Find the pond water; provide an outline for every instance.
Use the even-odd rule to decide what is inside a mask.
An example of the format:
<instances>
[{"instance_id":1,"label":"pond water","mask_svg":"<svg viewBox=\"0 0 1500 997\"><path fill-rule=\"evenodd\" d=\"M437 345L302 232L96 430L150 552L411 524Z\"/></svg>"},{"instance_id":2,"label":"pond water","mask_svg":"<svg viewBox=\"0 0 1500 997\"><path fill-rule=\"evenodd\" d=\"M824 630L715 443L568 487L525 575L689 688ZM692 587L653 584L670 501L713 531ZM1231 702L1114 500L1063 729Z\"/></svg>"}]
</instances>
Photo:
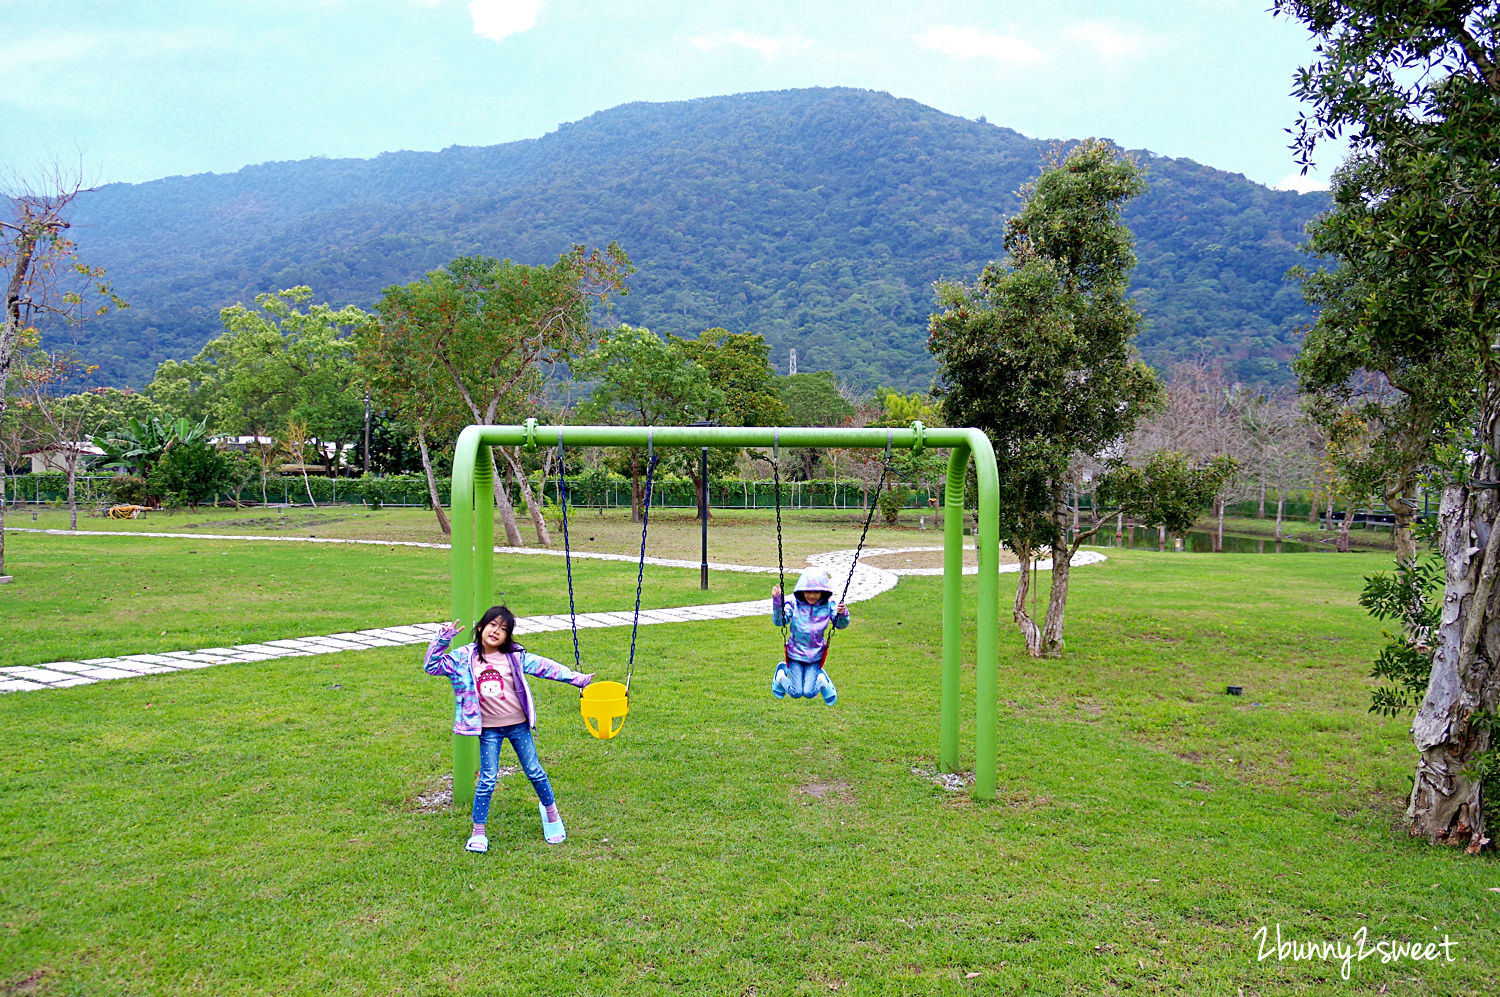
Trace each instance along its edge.
<instances>
[{"instance_id":1,"label":"pond water","mask_svg":"<svg viewBox=\"0 0 1500 997\"><path fill-rule=\"evenodd\" d=\"M1223 553L1302 553L1323 549L1331 550L1333 546L1311 545L1306 543L1226 534L1223 539ZM1160 550L1158 530L1137 526L1127 530L1118 543L1113 530L1106 527L1087 542L1085 546L1120 547L1151 550ZM1183 549L1190 553L1211 553L1213 549L1213 535L1205 531L1190 531L1185 538ZM1176 542L1169 537L1167 549L1173 549Z\"/></svg>"}]
</instances>

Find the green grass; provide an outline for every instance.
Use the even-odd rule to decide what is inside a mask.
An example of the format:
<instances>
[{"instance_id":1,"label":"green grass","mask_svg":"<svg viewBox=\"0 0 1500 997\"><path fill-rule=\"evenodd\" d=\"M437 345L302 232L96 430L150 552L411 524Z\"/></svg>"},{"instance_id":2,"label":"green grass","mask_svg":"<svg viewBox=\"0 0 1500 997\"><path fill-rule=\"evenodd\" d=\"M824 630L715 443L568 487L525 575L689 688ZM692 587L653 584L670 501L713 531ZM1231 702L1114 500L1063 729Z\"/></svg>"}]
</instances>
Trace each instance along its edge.
<instances>
[{"instance_id":1,"label":"green grass","mask_svg":"<svg viewBox=\"0 0 1500 997\"><path fill-rule=\"evenodd\" d=\"M0 667L135 653L192 649L447 619L449 611L450 563L448 551L405 547L206 540L201 538L100 537L15 533L7 535L6 566L17 581L0 587ZM563 558L523 555L496 559L495 596L523 616L566 613L569 606ZM641 583L643 608L751 599L769 594L772 575L713 572L709 591L701 592L699 570L651 566ZM579 611L630 610L635 605L636 575L633 565L575 559L572 567Z\"/></svg>"},{"instance_id":2,"label":"green grass","mask_svg":"<svg viewBox=\"0 0 1500 997\"><path fill-rule=\"evenodd\" d=\"M395 540L447 544L431 511L407 508L388 508L376 511L348 506L285 509L211 509L154 512L140 520L114 520L98 517L79 517L79 531L199 533ZM775 564L776 515L772 509L744 510L716 509L712 514L708 540L709 560L726 563ZM807 555L858 545L865 515L859 509L785 511L782 540L786 565L801 565ZM570 514L569 543L573 550L638 555L641 545L641 524L630 522L628 509L582 510ZM703 546L700 528L691 510L674 509L653 510L648 535L647 555L698 561ZM884 527L878 514L867 539L871 545L898 546L943 545L942 534L933 515L911 510L902 513L898 528ZM34 523L27 514L9 514L8 527L67 529L68 516L65 510L43 509ZM519 517L523 538L528 546L536 546L536 536L525 515ZM552 527L554 549L562 549L562 530ZM504 544L504 531L496 524L495 542Z\"/></svg>"},{"instance_id":3,"label":"green grass","mask_svg":"<svg viewBox=\"0 0 1500 997\"><path fill-rule=\"evenodd\" d=\"M767 691L777 635L765 620L650 627L642 632L630 719L618 739L596 742L582 731L573 690L538 680L538 744L569 825L567 844L542 844L533 791L520 775L504 777L491 814L491 854L464 854L465 819L416 805L445 774L452 701L445 682L421 674L413 648L235 665L0 698L6 740L0 777L0 993L57 994L927 993L1158 994L1493 994L1500 986L1500 865L1407 839L1399 823L1414 757L1403 723L1368 714L1369 665L1379 630L1356 606L1361 575L1383 566L1381 556L1194 556L1116 550L1107 563L1075 571L1064 660L1032 662L1009 625L1002 631L999 802L977 802L912 772L936 767L939 580L914 579L855 609L854 626L839 634L829 666L841 689L839 706L772 700ZM1455 963L1353 963L1347 984L1336 961L1257 960L1257 928L1303 942L1453 939ZM304 575L287 620L306 608L302 632L317 632L323 572ZM626 656L628 631L589 633L600 661ZM972 668L965 668L963 764L972 766ZM168 606L117 625L145 637ZM566 656L567 634L534 637L539 653ZM551 580L515 599L528 607L556 595ZM629 588L630 566L603 566L618 587Z\"/></svg>"}]
</instances>

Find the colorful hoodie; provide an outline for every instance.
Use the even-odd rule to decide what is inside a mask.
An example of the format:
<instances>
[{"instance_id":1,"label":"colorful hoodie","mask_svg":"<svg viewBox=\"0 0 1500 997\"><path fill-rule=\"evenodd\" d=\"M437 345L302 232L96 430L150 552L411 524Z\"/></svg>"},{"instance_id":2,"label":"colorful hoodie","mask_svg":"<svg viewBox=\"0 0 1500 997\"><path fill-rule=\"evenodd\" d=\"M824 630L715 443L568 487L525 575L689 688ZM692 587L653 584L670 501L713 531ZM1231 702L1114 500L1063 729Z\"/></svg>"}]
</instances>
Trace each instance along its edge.
<instances>
[{"instance_id":1,"label":"colorful hoodie","mask_svg":"<svg viewBox=\"0 0 1500 997\"><path fill-rule=\"evenodd\" d=\"M449 652L449 645L456 632L444 626L429 645L424 662L424 670L431 675L448 677L452 685L456 701L454 734L479 735L482 729L480 701L472 665L478 647L472 642ZM524 676L528 674L544 678L572 683L583 675L553 660L536 655L513 643L513 650L506 655L513 670L513 682L525 710L528 726L534 728L536 723L534 701Z\"/></svg>"},{"instance_id":2,"label":"colorful hoodie","mask_svg":"<svg viewBox=\"0 0 1500 997\"><path fill-rule=\"evenodd\" d=\"M783 595L782 600L773 600L772 619L776 626L789 625L789 633L786 651L788 662L821 664L826 655L830 628L843 629L849 625L850 617L847 611L836 616L832 584L826 569L811 566L802 572L791 595ZM821 604L804 602L796 596L802 592L820 592L829 594L827 602Z\"/></svg>"}]
</instances>

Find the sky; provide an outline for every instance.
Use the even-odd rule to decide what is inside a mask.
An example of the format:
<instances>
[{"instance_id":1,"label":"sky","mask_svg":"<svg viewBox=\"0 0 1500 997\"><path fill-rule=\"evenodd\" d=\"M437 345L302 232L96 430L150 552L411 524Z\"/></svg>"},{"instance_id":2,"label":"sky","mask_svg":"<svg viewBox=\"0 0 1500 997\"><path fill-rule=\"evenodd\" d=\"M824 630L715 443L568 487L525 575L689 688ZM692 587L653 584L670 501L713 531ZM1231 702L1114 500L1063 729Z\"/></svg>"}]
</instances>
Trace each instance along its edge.
<instances>
[{"instance_id":1,"label":"sky","mask_svg":"<svg viewBox=\"0 0 1500 997\"><path fill-rule=\"evenodd\" d=\"M1299 107L1289 93L1296 68L1312 60L1312 41L1298 24L1265 12L1271 0L1051 0L947 0L943 3L879 0L769 0L728 4L687 0L91 0L0 0L0 63L8 70L0 98L0 180L12 185L58 169L79 173L89 186L236 169L268 161L375 156L385 151L428 151L541 137L564 123L622 104L818 86L846 86L881 91L1043 139L1109 138L1123 147L1190 159L1272 186L1301 190L1323 188L1343 152L1327 149L1309 176L1300 176L1287 145Z\"/></svg>"}]
</instances>

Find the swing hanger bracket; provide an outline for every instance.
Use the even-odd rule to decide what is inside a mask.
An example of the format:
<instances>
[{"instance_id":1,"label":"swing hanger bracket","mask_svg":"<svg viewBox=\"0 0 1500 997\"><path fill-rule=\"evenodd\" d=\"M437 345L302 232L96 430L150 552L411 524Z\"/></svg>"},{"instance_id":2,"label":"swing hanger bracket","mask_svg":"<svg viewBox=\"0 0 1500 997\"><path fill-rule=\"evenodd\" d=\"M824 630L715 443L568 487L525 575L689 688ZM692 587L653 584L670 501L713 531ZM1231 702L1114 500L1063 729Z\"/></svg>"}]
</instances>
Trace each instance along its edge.
<instances>
[{"instance_id":1,"label":"swing hanger bracket","mask_svg":"<svg viewBox=\"0 0 1500 997\"><path fill-rule=\"evenodd\" d=\"M523 428L525 435L523 446L529 452L535 451L537 447L536 437L537 421L534 417L528 417L523 424Z\"/></svg>"},{"instance_id":2,"label":"swing hanger bracket","mask_svg":"<svg viewBox=\"0 0 1500 997\"><path fill-rule=\"evenodd\" d=\"M914 454L919 453L925 448L925 436L926 426L919 420L915 420L909 425L915 437L912 444L912 450Z\"/></svg>"}]
</instances>

